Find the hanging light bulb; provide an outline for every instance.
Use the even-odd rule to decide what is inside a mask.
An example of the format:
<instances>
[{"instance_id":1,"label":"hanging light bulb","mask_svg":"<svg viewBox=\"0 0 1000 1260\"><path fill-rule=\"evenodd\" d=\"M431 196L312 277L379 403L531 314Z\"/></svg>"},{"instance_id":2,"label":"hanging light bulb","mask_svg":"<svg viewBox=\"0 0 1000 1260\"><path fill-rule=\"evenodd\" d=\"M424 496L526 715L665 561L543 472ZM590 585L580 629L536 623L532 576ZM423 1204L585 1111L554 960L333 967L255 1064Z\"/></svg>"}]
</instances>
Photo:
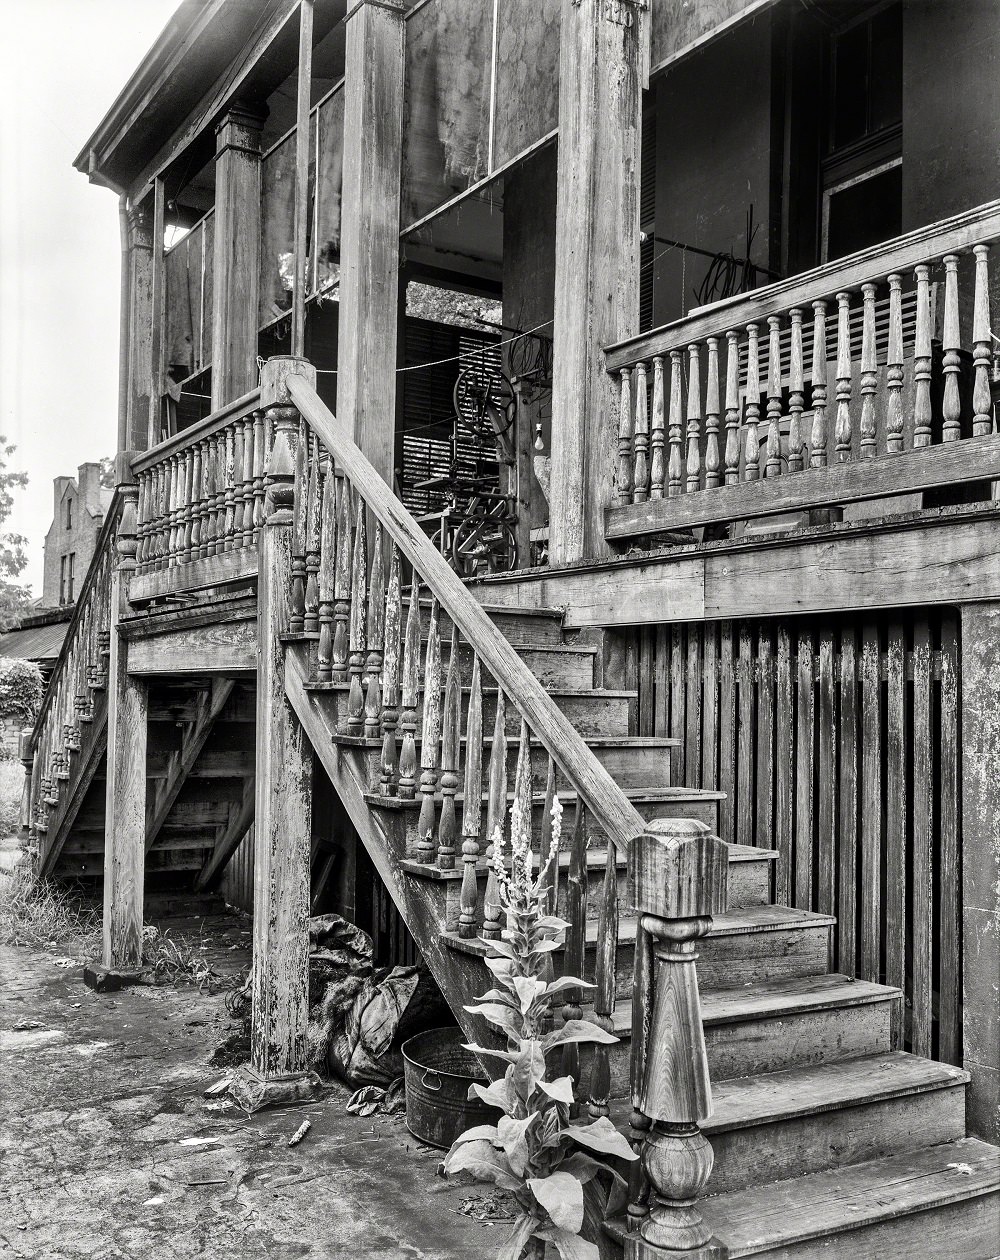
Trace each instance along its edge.
<instances>
[{"instance_id":1,"label":"hanging light bulb","mask_svg":"<svg viewBox=\"0 0 1000 1260\"><path fill-rule=\"evenodd\" d=\"M544 451L544 444L542 436L542 426L540 421L536 421L535 426L535 430L534 449L539 452Z\"/></svg>"}]
</instances>

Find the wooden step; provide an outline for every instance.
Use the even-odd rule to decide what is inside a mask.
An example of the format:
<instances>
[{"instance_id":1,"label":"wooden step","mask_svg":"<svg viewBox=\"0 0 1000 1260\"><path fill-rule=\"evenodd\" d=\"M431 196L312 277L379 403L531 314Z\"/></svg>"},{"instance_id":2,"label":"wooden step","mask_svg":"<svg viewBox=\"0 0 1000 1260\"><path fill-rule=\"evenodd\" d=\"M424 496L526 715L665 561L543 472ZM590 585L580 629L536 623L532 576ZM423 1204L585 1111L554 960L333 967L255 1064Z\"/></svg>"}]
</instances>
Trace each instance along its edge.
<instances>
[{"instance_id":1,"label":"wooden step","mask_svg":"<svg viewBox=\"0 0 1000 1260\"><path fill-rule=\"evenodd\" d=\"M563 643L563 610L554 608L518 608L501 605L481 604L483 608L499 631L514 645L555 646ZM439 617L439 628L443 639L451 639L452 623L447 613L441 609ZM426 635L430 611L430 600L421 596L420 605L422 636ZM405 627L410 601L408 596L403 599L401 624Z\"/></svg>"},{"instance_id":2,"label":"wooden step","mask_svg":"<svg viewBox=\"0 0 1000 1260\"><path fill-rule=\"evenodd\" d=\"M586 688L548 688L548 694L582 736L624 737L628 735L630 707L638 695L633 690ZM323 696L333 729L342 729L347 725L349 685L345 683L313 683L306 684L306 691ZM486 734L492 734L496 716L497 687L485 687L482 694L483 706L483 729ZM505 729L509 736L518 736L521 717L514 705L508 702L505 711ZM424 687L418 687L416 736L422 733ZM461 723L463 734L466 728L470 690L465 686L462 690Z\"/></svg>"},{"instance_id":3,"label":"wooden step","mask_svg":"<svg viewBox=\"0 0 1000 1260\"><path fill-rule=\"evenodd\" d=\"M712 1082L872 1054L887 1053L900 1043L902 991L833 974L778 979L735 989L721 989L702 993L702 1014ZM613 1015L613 1030L622 1040L611 1050L613 1095L623 1095L628 1089L632 1004L625 998L617 1003Z\"/></svg>"},{"instance_id":4,"label":"wooden step","mask_svg":"<svg viewBox=\"0 0 1000 1260\"><path fill-rule=\"evenodd\" d=\"M916 1150L965 1137L965 1090L969 1077L963 1070L897 1051L712 1083L713 1113L701 1126L713 1147L714 1165L704 1194L725 1194L767 1181L781 1180ZM615 1101L611 1116L621 1128L629 1123L625 1100Z\"/></svg>"},{"instance_id":5,"label":"wooden step","mask_svg":"<svg viewBox=\"0 0 1000 1260\"><path fill-rule=\"evenodd\" d=\"M735 845L730 845L729 902L733 913L753 907L767 907L773 852ZM439 920L448 931L457 931L460 908L460 886L463 876L461 860L457 859L455 868L443 870L434 863L428 864L404 858L399 865L412 878L440 885L438 898ZM605 870L605 841L602 834L587 852L588 892L587 917L596 919ZM561 914L566 910L565 897L569 855L565 851L560 854L559 896L557 908ZM623 908L627 906L627 860L619 854L617 862L618 895ZM476 869L481 898L489 875L489 863L481 858ZM786 913L826 922L824 917L796 911ZM803 949L802 970L796 974L807 974ZM571 816L573 806L566 812Z\"/></svg>"},{"instance_id":6,"label":"wooden step","mask_svg":"<svg viewBox=\"0 0 1000 1260\"><path fill-rule=\"evenodd\" d=\"M624 736L620 737L588 737L586 741L593 754L622 790L636 789L653 792L671 787L671 763L670 750L679 745L680 741L669 737ZM374 786L378 783L381 767L382 739L346 735L339 733L331 736L333 744L354 747L365 757L367 781ZM544 792L547 781L549 757L543 746L532 739L530 753L533 785L536 791ZM506 740L508 784L514 783L521 742L519 738L510 738ZM482 757L485 782L494 742L490 736L482 741ZM463 768L466 758L466 742L462 739L458 764ZM422 751L422 740L416 740L418 766Z\"/></svg>"},{"instance_id":7,"label":"wooden step","mask_svg":"<svg viewBox=\"0 0 1000 1260\"><path fill-rule=\"evenodd\" d=\"M701 943L698 962L699 982L706 1001L702 1005L711 1010L710 992L761 983L826 974L829 964L831 934L835 918L778 906L759 906L715 916L711 932ZM631 999L637 919L628 916L620 920L616 964L616 993L620 999ZM603 863L594 865L590 886L586 940L585 979L593 977L599 930L597 918L601 881L593 876L603 873ZM483 957L490 951L484 940L461 938L453 931L447 937L451 949ZM563 971L563 950L554 954L556 973ZM561 881L557 910L562 911L566 885ZM730 878L745 863L730 862Z\"/></svg>"},{"instance_id":8,"label":"wooden step","mask_svg":"<svg viewBox=\"0 0 1000 1260\"><path fill-rule=\"evenodd\" d=\"M593 646L541 646L513 644L518 656L545 689L556 688L586 689L594 685L597 648ZM471 681L474 653L469 645L462 643L459 649L459 675L463 684L468 685ZM450 659L450 641L442 640L442 678L446 676ZM484 674L482 681L484 686L496 681Z\"/></svg>"},{"instance_id":9,"label":"wooden step","mask_svg":"<svg viewBox=\"0 0 1000 1260\"><path fill-rule=\"evenodd\" d=\"M1000 1251L1000 1150L976 1139L963 1139L823 1172L770 1183L704 1200L701 1206L705 1220L731 1260L764 1255L774 1260L954 1260L994 1260Z\"/></svg>"}]
</instances>

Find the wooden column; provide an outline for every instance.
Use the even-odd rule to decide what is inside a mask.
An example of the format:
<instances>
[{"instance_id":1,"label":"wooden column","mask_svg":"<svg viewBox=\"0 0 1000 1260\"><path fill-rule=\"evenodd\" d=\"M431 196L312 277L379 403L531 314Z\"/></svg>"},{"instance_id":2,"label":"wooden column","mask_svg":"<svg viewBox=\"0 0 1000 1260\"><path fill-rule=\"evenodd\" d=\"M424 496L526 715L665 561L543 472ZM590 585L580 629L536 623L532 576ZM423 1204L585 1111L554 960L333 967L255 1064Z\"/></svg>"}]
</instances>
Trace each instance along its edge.
<instances>
[{"instance_id":1,"label":"wooden column","mask_svg":"<svg viewBox=\"0 0 1000 1260\"><path fill-rule=\"evenodd\" d=\"M128 206L124 219L125 274L122 297L127 304L127 315L122 321L125 356L120 379L125 385L125 401L119 412L118 451L147 449L156 370L153 324L153 207L148 202L140 207Z\"/></svg>"},{"instance_id":2,"label":"wooden column","mask_svg":"<svg viewBox=\"0 0 1000 1260\"><path fill-rule=\"evenodd\" d=\"M123 499L116 538L117 561L112 570L110 597L109 660L107 687L108 710L102 966L87 965L84 970L84 982L99 991L114 990L137 980L142 963L142 944L147 772L146 760L148 695L146 682L128 673L128 645L118 629L121 618L129 612L128 583L135 569L138 488L129 463L135 452L121 452L116 459L116 486Z\"/></svg>"},{"instance_id":3,"label":"wooden column","mask_svg":"<svg viewBox=\"0 0 1000 1260\"><path fill-rule=\"evenodd\" d=\"M395 419L400 206L405 9L382 0L361 0L351 11L347 21L344 102L344 140L337 396L337 414L366 456L386 481L392 483Z\"/></svg>"},{"instance_id":4,"label":"wooden column","mask_svg":"<svg viewBox=\"0 0 1000 1260\"><path fill-rule=\"evenodd\" d=\"M1000 1143L1000 1015L997 1004L998 941L1000 870L1000 770L995 752L1000 744L1000 603L965 604L961 610L961 655L960 688L962 745L961 750L961 940L963 988L963 1066L971 1075L966 1104L969 1133L988 1141ZM960 944L946 922L941 929L941 949L957 950ZM941 878L954 888L958 874L942 856Z\"/></svg>"},{"instance_id":5,"label":"wooden column","mask_svg":"<svg viewBox=\"0 0 1000 1260\"><path fill-rule=\"evenodd\" d=\"M216 192L214 226L212 353L212 407L213 411L254 388L257 378L256 362L260 263L261 181L261 131L265 117L260 111L239 105L231 106L216 127Z\"/></svg>"},{"instance_id":6,"label":"wooden column","mask_svg":"<svg viewBox=\"0 0 1000 1260\"><path fill-rule=\"evenodd\" d=\"M639 160L641 133L641 94L645 73L648 20L633 0L563 0L561 29L552 427L549 555L551 563L563 563L606 553L602 515L612 501L619 402L614 383L606 371L602 347L638 332L639 286Z\"/></svg>"},{"instance_id":7,"label":"wooden column","mask_svg":"<svg viewBox=\"0 0 1000 1260\"><path fill-rule=\"evenodd\" d=\"M286 376L298 372L314 385L316 372L303 360L288 357L271 359L262 372L261 405L275 430L267 481L266 521L259 538L254 911L251 1064L237 1086L242 1098L257 1105L310 1094L312 1076L305 1071L306 1034L308 1015L308 944L312 754L284 690L285 648L279 637L288 632L291 613L291 549L293 522L293 461L300 417L287 396Z\"/></svg>"},{"instance_id":8,"label":"wooden column","mask_svg":"<svg viewBox=\"0 0 1000 1260\"><path fill-rule=\"evenodd\" d=\"M24 771L24 775L19 823L20 841L22 851L33 864L37 855L35 851L35 838L33 832L31 810L35 751L33 740L33 731L31 727L26 727L21 731L19 739L19 756Z\"/></svg>"},{"instance_id":9,"label":"wooden column","mask_svg":"<svg viewBox=\"0 0 1000 1260\"><path fill-rule=\"evenodd\" d=\"M625 1260L653 1260L678 1251L693 1256L710 1255L710 1234L697 1207L697 1199L711 1175L713 1153L699 1126L712 1112L711 1094L696 972L697 942L710 931L713 916L726 910L729 848L701 822L683 819L652 820L648 832L632 842L628 862L630 899L641 919L633 990L632 1097L634 1131L642 1134L642 1178L633 1179Z\"/></svg>"}]
</instances>

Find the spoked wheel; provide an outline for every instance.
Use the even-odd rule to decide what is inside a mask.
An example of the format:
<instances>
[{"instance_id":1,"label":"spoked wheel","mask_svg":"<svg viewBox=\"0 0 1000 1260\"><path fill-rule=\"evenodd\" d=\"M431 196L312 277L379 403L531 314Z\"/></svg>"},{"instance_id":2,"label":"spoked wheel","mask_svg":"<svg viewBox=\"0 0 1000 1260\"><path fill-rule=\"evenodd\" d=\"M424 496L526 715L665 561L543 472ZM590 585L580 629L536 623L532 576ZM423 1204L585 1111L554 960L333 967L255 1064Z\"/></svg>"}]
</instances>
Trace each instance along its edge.
<instances>
[{"instance_id":1,"label":"spoked wheel","mask_svg":"<svg viewBox=\"0 0 1000 1260\"><path fill-rule=\"evenodd\" d=\"M487 518L473 518L461 523L455 534L452 547L452 563L457 572L464 577L508 572L514 569L516 562L516 539L512 528L508 522Z\"/></svg>"},{"instance_id":2,"label":"spoked wheel","mask_svg":"<svg viewBox=\"0 0 1000 1260\"><path fill-rule=\"evenodd\" d=\"M488 370L475 366L468 366L461 371L454 386L453 399L456 414L464 426L483 437L492 438L506 432L513 422L514 410L514 392L510 380L502 373Z\"/></svg>"}]
</instances>

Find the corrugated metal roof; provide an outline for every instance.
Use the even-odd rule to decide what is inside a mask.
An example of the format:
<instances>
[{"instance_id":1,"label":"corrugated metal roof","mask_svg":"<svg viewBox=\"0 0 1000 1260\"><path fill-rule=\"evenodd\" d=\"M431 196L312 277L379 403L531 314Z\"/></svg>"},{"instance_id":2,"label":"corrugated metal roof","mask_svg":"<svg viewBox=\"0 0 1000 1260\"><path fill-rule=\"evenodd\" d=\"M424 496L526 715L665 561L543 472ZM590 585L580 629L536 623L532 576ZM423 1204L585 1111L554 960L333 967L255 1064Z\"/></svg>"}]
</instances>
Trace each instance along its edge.
<instances>
[{"instance_id":1,"label":"corrugated metal roof","mask_svg":"<svg viewBox=\"0 0 1000 1260\"><path fill-rule=\"evenodd\" d=\"M69 625L68 620L52 624L13 630L0 635L0 657L17 658L38 661L53 661L58 657Z\"/></svg>"}]
</instances>

